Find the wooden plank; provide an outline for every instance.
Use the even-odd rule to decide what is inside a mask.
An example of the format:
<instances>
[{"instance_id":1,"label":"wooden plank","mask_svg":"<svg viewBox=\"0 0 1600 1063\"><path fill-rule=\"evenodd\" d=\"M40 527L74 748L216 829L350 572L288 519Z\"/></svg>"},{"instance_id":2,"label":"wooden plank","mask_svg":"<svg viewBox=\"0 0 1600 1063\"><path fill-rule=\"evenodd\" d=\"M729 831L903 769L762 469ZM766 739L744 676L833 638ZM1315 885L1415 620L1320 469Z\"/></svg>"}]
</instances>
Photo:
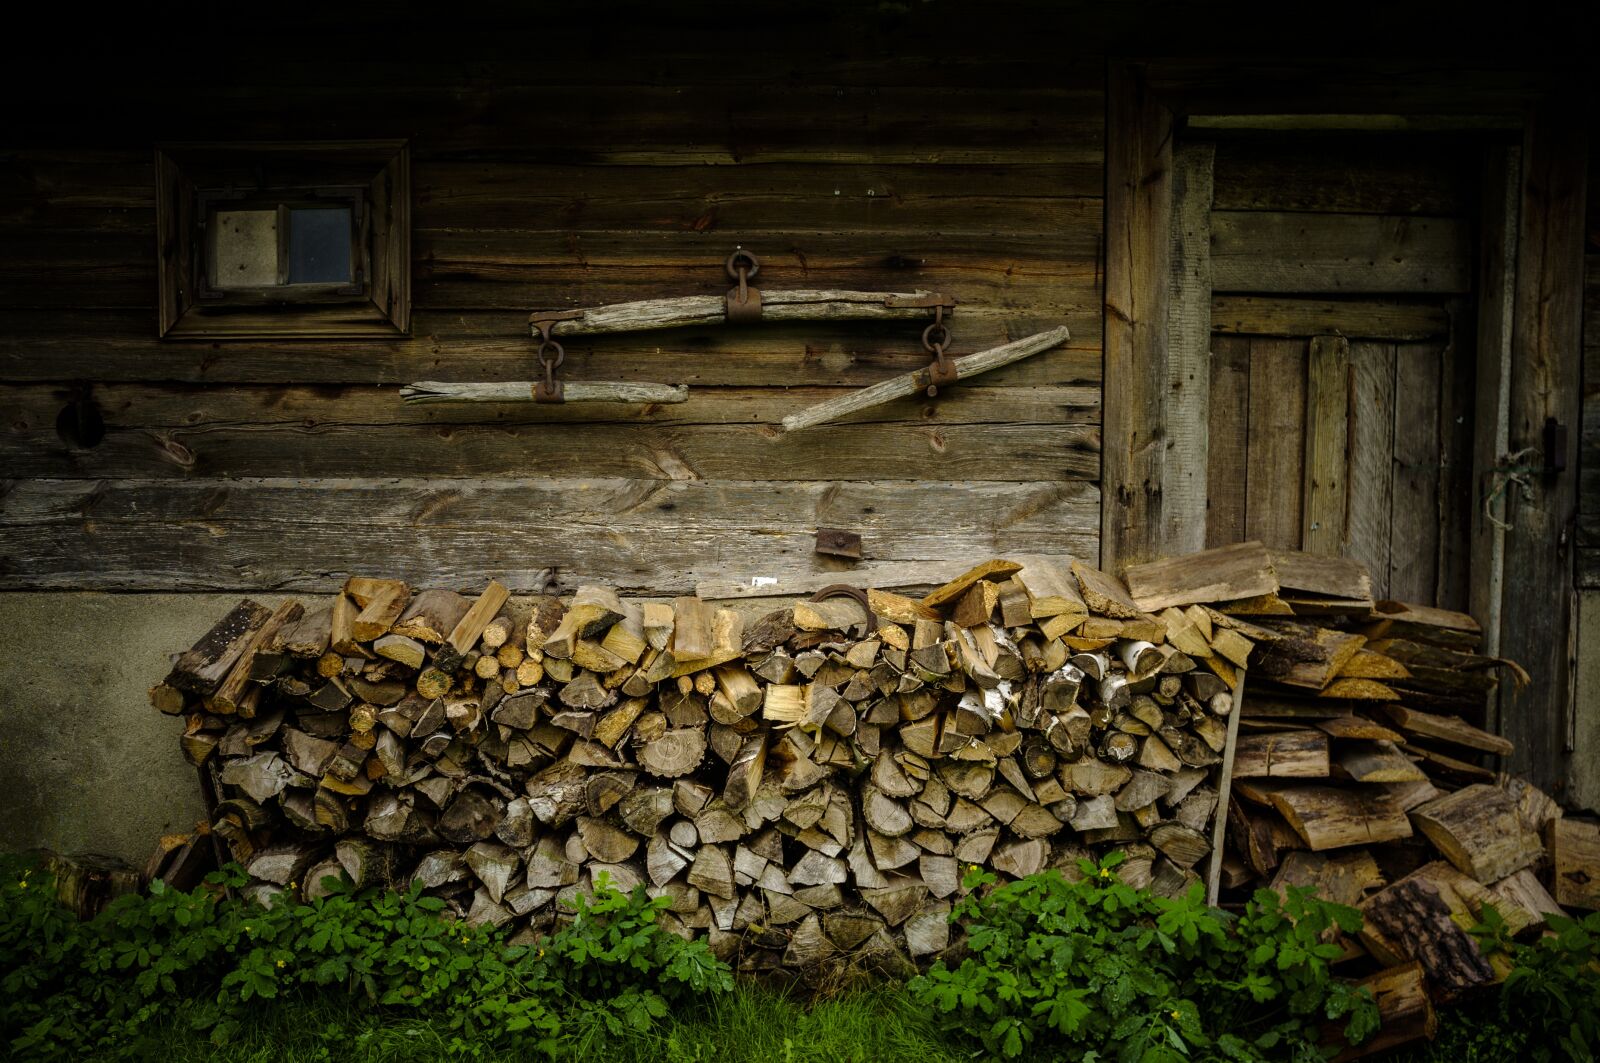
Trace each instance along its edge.
<instances>
[{"instance_id":1,"label":"wooden plank","mask_svg":"<svg viewBox=\"0 0 1600 1063\"><path fill-rule=\"evenodd\" d=\"M1125 569L1124 578L1131 596L1143 611L1156 612L1168 607L1246 598L1278 591L1279 580L1268 552L1260 543L1253 541L1130 566Z\"/></svg>"},{"instance_id":2,"label":"wooden plank","mask_svg":"<svg viewBox=\"0 0 1600 1063\"><path fill-rule=\"evenodd\" d=\"M1531 114L1524 140L1509 404L1510 453L1531 449L1534 464L1564 464L1565 473L1532 478L1531 499L1514 499L1508 508L1504 582L1515 592L1504 596L1501 653L1521 663L1533 679L1527 687L1501 686L1499 711L1503 733L1517 744L1506 768L1545 790L1559 792L1566 786L1573 735L1571 643L1575 621L1571 555L1568 545L1576 509L1576 470L1579 403L1587 123L1580 100L1568 93L1541 103ZM1543 426L1551 419L1569 428L1562 454L1545 454Z\"/></svg>"},{"instance_id":3,"label":"wooden plank","mask_svg":"<svg viewBox=\"0 0 1600 1063\"><path fill-rule=\"evenodd\" d=\"M1341 336L1315 336L1309 343L1306 400L1301 544L1304 551L1314 554L1336 555L1344 544L1347 494L1349 403L1351 387L1348 340Z\"/></svg>"},{"instance_id":4,"label":"wooden plank","mask_svg":"<svg viewBox=\"0 0 1600 1063\"><path fill-rule=\"evenodd\" d=\"M393 388L362 385L326 386L143 384L110 383L95 386L93 400L107 427L144 430L183 429L215 422L243 425L292 425L307 429L358 429L362 426L602 422L670 425L775 424L799 406L831 400L852 392L833 388L695 387L682 403L583 409L568 405L532 406L522 400L461 406L403 403ZM1098 422L1099 388L1090 386L1029 388L973 386L950 390L934 400L913 397L849 417L851 424L903 421L925 424L979 424L1002 422L1033 424L1093 424ZM62 406L74 396L70 385L0 383L0 405L13 415L7 430L17 433L52 431Z\"/></svg>"},{"instance_id":5,"label":"wooden plank","mask_svg":"<svg viewBox=\"0 0 1600 1063\"><path fill-rule=\"evenodd\" d=\"M1329 737L1320 731L1302 729L1244 736L1239 739L1234 769L1234 778L1289 777L1327 778L1329 772Z\"/></svg>"},{"instance_id":6,"label":"wooden plank","mask_svg":"<svg viewBox=\"0 0 1600 1063\"><path fill-rule=\"evenodd\" d=\"M1213 144L1183 144L1173 151L1171 226L1166 339L1167 347L1166 383L1162 405L1166 428L1160 508L1162 524L1157 539L1160 554L1187 554L1205 547L1209 442L1211 301L1210 226L1213 191Z\"/></svg>"},{"instance_id":7,"label":"wooden plank","mask_svg":"<svg viewBox=\"0 0 1600 1063\"><path fill-rule=\"evenodd\" d=\"M339 384L399 384L440 375L443 366L455 380L489 380L527 377L532 353L526 333L527 310L450 312L418 305L413 314L413 335L378 344L367 341L232 341L222 348L210 343L156 340L149 310L8 310L0 313L0 380L53 382L63 378L63 365L93 349L97 382L168 381L196 383ZM899 332L822 324L808 326L773 325L734 333L720 329L644 338L569 342L563 374L577 379L662 380L664 366L673 366L669 382L706 386L863 386L926 364L927 356ZM983 349L1070 319L1075 337L1061 348L988 375L984 386L1098 382L1102 372L1100 305L1089 276L1080 297L1049 307L1021 304L963 307L954 323L962 349Z\"/></svg>"},{"instance_id":8,"label":"wooden plank","mask_svg":"<svg viewBox=\"0 0 1600 1063\"><path fill-rule=\"evenodd\" d=\"M1473 421L1475 409L1475 385L1472 368L1476 357L1475 316L1471 297L1459 297L1449 300L1450 313L1457 324L1440 348L1439 418L1438 533L1434 591L1431 602L1456 611L1468 608L1472 575L1470 551L1472 522L1477 504L1471 473L1476 430Z\"/></svg>"},{"instance_id":9,"label":"wooden plank","mask_svg":"<svg viewBox=\"0 0 1600 1063\"><path fill-rule=\"evenodd\" d=\"M1207 876L1207 903L1215 905L1218 899L1229 809L1233 804L1231 797L1234 764L1236 759L1240 721L1244 713L1243 701L1247 674L1241 669L1240 680L1232 691L1223 756L1218 775L1218 799L1213 816L1211 853Z\"/></svg>"},{"instance_id":10,"label":"wooden plank","mask_svg":"<svg viewBox=\"0 0 1600 1063\"><path fill-rule=\"evenodd\" d=\"M1104 450L1101 473L1103 510L1100 566L1111 571L1161 555L1159 535L1164 526L1162 489L1167 479L1164 442L1169 359L1167 333L1172 253L1173 115L1148 88L1143 65L1115 61L1108 67L1107 86L1104 331L1104 377L1111 400L1104 412Z\"/></svg>"},{"instance_id":11,"label":"wooden plank","mask_svg":"<svg viewBox=\"0 0 1600 1063\"><path fill-rule=\"evenodd\" d=\"M0 498L0 585L8 589L191 590L276 588L319 592L337 590L349 573L370 571L372 535L385 537L387 573L421 587L440 586L476 592L490 573L517 591L543 591L555 567L566 590L584 582L614 582L624 590L690 593L698 582L827 576L826 582L865 581L884 568L895 586L906 581L906 567L947 561L961 572L978 556L1034 551L1041 541L1081 556L1092 555L1098 542L1099 496L1092 483L801 482L521 478L516 479L15 481ZM850 527L863 533L866 559L853 565L813 554L814 532L817 525ZM749 549L752 527L762 536L759 557ZM928 512L944 514L930 526Z\"/></svg>"},{"instance_id":12,"label":"wooden plank","mask_svg":"<svg viewBox=\"0 0 1600 1063\"><path fill-rule=\"evenodd\" d=\"M426 426L374 426L361 431L319 430L290 425L244 426L221 423L161 431L109 429L102 444L92 450L67 450L52 430L0 435L0 458L11 475L24 477L363 476L377 470L395 476L561 476L571 473L575 456L582 455L583 471L591 476L657 479L744 479L754 474L773 480L857 479L1050 480L1072 475L1090 479L1099 471L1099 432L1093 428L1013 425L919 426L834 425L791 437L759 425L702 425L664 432L645 426L580 423L465 426L445 432Z\"/></svg>"},{"instance_id":13,"label":"wooden plank","mask_svg":"<svg viewBox=\"0 0 1600 1063\"><path fill-rule=\"evenodd\" d=\"M1298 593L1328 598L1369 601L1373 598L1371 574L1359 563L1346 558L1319 556L1301 551L1272 551L1270 557L1280 587L1285 594Z\"/></svg>"},{"instance_id":14,"label":"wooden plank","mask_svg":"<svg viewBox=\"0 0 1600 1063\"><path fill-rule=\"evenodd\" d=\"M1216 291L1268 293L1459 293L1471 291L1471 226L1454 218L1418 218L1389 215L1214 211L1212 218L1213 281Z\"/></svg>"},{"instance_id":15,"label":"wooden plank","mask_svg":"<svg viewBox=\"0 0 1600 1063\"><path fill-rule=\"evenodd\" d=\"M1440 384L1439 348L1429 345L1397 345L1395 352L1394 476L1391 500L1390 533L1391 540L1387 595L1401 600L1428 603L1435 601L1440 534L1439 483L1441 457L1439 404Z\"/></svg>"},{"instance_id":16,"label":"wooden plank","mask_svg":"<svg viewBox=\"0 0 1600 1063\"><path fill-rule=\"evenodd\" d=\"M1418 340L1447 335L1451 326L1447 312L1434 301L1413 301L1366 299L1338 299L1226 294L1212 296L1212 331L1223 334L1298 337L1337 333L1349 339Z\"/></svg>"},{"instance_id":17,"label":"wooden plank","mask_svg":"<svg viewBox=\"0 0 1600 1063\"><path fill-rule=\"evenodd\" d=\"M1440 215L1463 215L1475 202L1476 189L1470 177L1469 147L1459 141L1419 136L1397 137L1381 133L1340 135L1284 133L1268 137L1233 137L1223 141L1217 160L1217 210Z\"/></svg>"},{"instance_id":18,"label":"wooden plank","mask_svg":"<svg viewBox=\"0 0 1600 1063\"><path fill-rule=\"evenodd\" d=\"M1305 368L1306 343L1301 340L1251 340L1249 424L1244 535L1271 548L1296 549L1300 546L1306 377Z\"/></svg>"},{"instance_id":19,"label":"wooden plank","mask_svg":"<svg viewBox=\"0 0 1600 1063\"><path fill-rule=\"evenodd\" d=\"M1250 381L1250 341L1242 337L1217 336L1213 338L1210 394L1206 542L1209 548L1237 542L1245 526L1248 467L1247 452Z\"/></svg>"},{"instance_id":20,"label":"wooden plank","mask_svg":"<svg viewBox=\"0 0 1600 1063\"><path fill-rule=\"evenodd\" d=\"M1391 548L1391 516L1394 476L1393 460L1396 400L1394 385L1394 347L1390 344L1364 342L1351 345L1351 358L1354 380L1354 394L1350 409L1350 465L1348 477L1349 510L1345 556L1363 563L1372 575L1374 595L1388 596Z\"/></svg>"}]
</instances>

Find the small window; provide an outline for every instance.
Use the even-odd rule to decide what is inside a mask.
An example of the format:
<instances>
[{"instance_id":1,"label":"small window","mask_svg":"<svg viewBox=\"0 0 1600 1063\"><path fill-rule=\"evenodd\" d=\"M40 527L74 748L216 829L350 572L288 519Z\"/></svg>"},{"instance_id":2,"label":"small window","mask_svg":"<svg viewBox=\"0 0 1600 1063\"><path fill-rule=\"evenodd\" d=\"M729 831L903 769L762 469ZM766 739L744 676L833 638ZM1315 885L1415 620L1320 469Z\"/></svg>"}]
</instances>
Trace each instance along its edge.
<instances>
[{"instance_id":1,"label":"small window","mask_svg":"<svg viewBox=\"0 0 1600 1063\"><path fill-rule=\"evenodd\" d=\"M404 144L359 142L338 144L188 145L158 151L162 336L208 338L274 336L351 338L403 334L409 326L409 201Z\"/></svg>"},{"instance_id":2,"label":"small window","mask_svg":"<svg viewBox=\"0 0 1600 1063\"><path fill-rule=\"evenodd\" d=\"M225 299L230 293L253 292L284 304L323 295L356 296L364 295L368 256L360 232L364 201L361 188L337 191L324 191L318 200L291 189L279 196L252 197L247 201L226 193L201 193L203 227L204 283L198 294L200 299Z\"/></svg>"}]
</instances>

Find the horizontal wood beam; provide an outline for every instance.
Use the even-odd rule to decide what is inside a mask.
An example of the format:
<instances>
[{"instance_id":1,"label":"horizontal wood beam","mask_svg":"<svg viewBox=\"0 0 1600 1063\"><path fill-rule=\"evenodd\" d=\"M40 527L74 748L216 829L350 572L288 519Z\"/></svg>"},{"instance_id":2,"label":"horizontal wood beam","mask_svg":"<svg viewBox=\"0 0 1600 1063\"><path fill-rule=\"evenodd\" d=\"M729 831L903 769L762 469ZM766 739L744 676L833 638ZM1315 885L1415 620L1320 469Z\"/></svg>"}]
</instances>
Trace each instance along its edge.
<instances>
[{"instance_id":1,"label":"horizontal wood beam","mask_svg":"<svg viewBox=\"0 0 1600 1063\"><path fill-rule=\"evenodd\" d=\"M0 499L0 589L168 591L241 590L331 591L351 573L371 572L374 543L381 543L385 572L420 586L479 587L489 575L519 590L535 588L552 567L562 588L599 580L631 592L692 593L697 583L719 580L748 584L755 577L877 583L876 573L899 582L907 565L946 562L970 565L972 557L1039 549L1092 556L1097 544L1099 493L1093 482L1031 483L879 481L652 481L632 479L357 479L32 480L16 481ZM813 553L817 526L851 529L862 535L865 559L855 564Z\"/></svg>"},{"instance_id":2,"label":"horizontal wood beam","mask_svg":"<svg viewBox=\"0 0 1600 1063\"><path fill-rule=\"evenodd\" d=\"M1212 216L1212 261L1214 288L1220 292L1295 293L1410 293L1455 294L1471 291L1473 263L1470 223L1460 219L1378 215L1250 211L1215 211Z\"/></svg>"},{"instance_id":3,"label":"horizontal wood beam","mask_svg":"<svg viewBox=\"0 0 1600 1063\"><path fill-rule=\"evenodd\" d=\"M400 390L400 396L406 403L425 404L452 403L534 403L536 383L531 381L472 383L424 381L407 385ZM562 381L562 403L676 404L687 402L689 389L683 385L624 382Z\"/></svg>"}]
</instances>

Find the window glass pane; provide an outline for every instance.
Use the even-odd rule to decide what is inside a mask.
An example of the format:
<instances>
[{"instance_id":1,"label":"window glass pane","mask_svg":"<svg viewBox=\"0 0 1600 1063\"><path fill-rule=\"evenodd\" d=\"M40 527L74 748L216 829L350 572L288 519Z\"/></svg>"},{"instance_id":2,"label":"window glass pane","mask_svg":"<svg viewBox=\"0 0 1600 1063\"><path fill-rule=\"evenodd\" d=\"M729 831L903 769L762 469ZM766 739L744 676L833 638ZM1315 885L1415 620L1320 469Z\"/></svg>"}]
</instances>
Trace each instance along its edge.
<instances>
[{"instance_id":1,"label":"window glass pane","mask_svg":"<svg viewBox=\"0 0 1600 1063\"><path fill-rule=\"evenodd\" d=\"M213 220L215 235L212 280L218 289L252 288L278 285L277 210L252 210L218 210Z\"/></svg>"},{"instance_id":2,"label":"window glass pane","mask_svg":"<svg viewBox=\"0 0 1600 1063\"><path fill-rule=\"evenodd\" d=\"M291 208L289 212L288 279L290 284L348 282L351 278L351 209L347 208Z\"/></svg>"}]
</instances>

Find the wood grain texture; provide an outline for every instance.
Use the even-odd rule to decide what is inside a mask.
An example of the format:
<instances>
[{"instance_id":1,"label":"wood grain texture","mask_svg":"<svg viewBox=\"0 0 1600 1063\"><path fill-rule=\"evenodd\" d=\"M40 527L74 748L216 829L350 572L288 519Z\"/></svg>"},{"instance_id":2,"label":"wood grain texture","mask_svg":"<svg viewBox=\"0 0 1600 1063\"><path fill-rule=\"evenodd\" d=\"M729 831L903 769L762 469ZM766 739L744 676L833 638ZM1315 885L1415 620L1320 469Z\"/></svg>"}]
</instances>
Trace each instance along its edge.
<instances>
[{"instance_id":1,"label":"wood grain texture","mask_svg":"<svg viewBox=\"0 0 1600 1063\"><path fill-rule=\"evenodd\" d=\"M1440 510L1439 489L1441 453L1439 398L1441 382L1439 348L1428 345L1397 345L1395 352L1393 475L1390 522L1390 555L1387 596L1403 601L1431 603L1435 598L1440 540Z\"/></svg>"},{"instance_id":2,"label":"wood grain texture","mask_svg":"<svg viewBox=\"0 0 1600 1063\"><path fill-rule=\"evenodd\" d=\"M1246 493L1245 536L1274 548L1298 549L1300 545L1303 465L1305 443L1306 345L1305 341L1257 339L1250 344L1250 390Z\"/></svg>"},{"instance_id":3,"label":"wood grain texture","mask_svg":"<svg viewBox=\"0 0 1600 1063\"><path fill-rule=\"evenodd\" d=\"M1207 529L1207 547L1225 546L1236 541L1245 523L1248 470L1247 453L1250 389L1250 340L1244 337L1214 336L1212 342L1211 383L1210 389Z\"/></svg>"},{"instance_id":4,"label":"wood grain texture","mask_svg":"<svg viewBox=\"0 0 1600 1063\"><path fill-rule=\"evenodd\" d=\"M1162 553L1191 553L1205 547L1209 442L1211 302L1210 226L1213 192L1212 171L1214 148L1211 144L1187 144L1173 151L1171 238L1167 319L1167 360L1163 407L1166 423L1166 444L1161 489L1161 521L1157 539Z\"/></svg>"},{"instance_id":5,"label":"wood grain texture","mask_svg":"<svg viewBox=\"0 0 1600 1063\"><path fill-rule=\"evenodd\" d=\"M1351 388L1348 340L1341 336L1318 336L1311 339L1308 351L1308 376L1306 388L1305 445L1302 516L1302 549L1310 553L1337 556L1344 546L1347 493L1349 405Z\"/></svg>"},{"instance_id":6,"label":"wood grain texture","mask_svg":"<svg viewBox=\"0 0 1600 1063\"><path fill-rule=\"evenodd\" d=\"M972 557L1025 553L1043 543L1076 556L1092 553L1097 541L1100 497L1092 483L789 482L610 479L434 479L73 480L4 481L0 504L0 587L64 589L85 585L122 590L284 589L331 592L351 573L370 571L373 536L381 537L394 576L476 592L490 574L518 591L543 589L553 567L559 588L603 581L633 592L690 593L699 581L831 575L828 582L868 580L879 567L938 561L969 565ZM813 553L816 526L847 527L863 534L865 560L853 564ZM930 526L928 512L945 514Z\"/></svg>"},{"instance_id":7,"label":"wood grain texture","mask_svg":"<svg viewBox=\"0 0 1600 1063\"><path fill-rule=\"evenodd\" d=\"M1421 339L1446 335L1450 328L1450 317L1436 301L1410 301L1361 298L1332 299L1307 296L1217 295L1212 296L1212 330L1225 334L1277 336L1310 336L1335 332L1350 339L1367 338L1396 340Z\"/></svg>"},{"instance_id":8,"label":"wood grain texture","mask_svg":"<svg viewBox=\"0 0 1600 1063\"><path fill-rule=\"evenodd\" d=\"M1502 654L1518 660L1533 677L1527 688L1501 690L1500 718L1504 734L1517 744L1507 769L1556 794L1564 788L1572 742L1571 637L1575 621L1571 546L1576 505L1577 430L1569 427L1564 454L1544 454L1543 432L1547 419L1575 427L1580 415L1579 395L1587 128L1576 102L1567 97L1543 103L1532 112L1524 139L1509 407L1509 447L1513 452L1529 448L1548 461L1564 460L1566 472L1532 480L1531 498L1511 503L1505 549L1505 583L1516 591L1506 596L1502 616Z\"/></svg>"},{"instance_id":9,"label":"wood grain texture","mask_svg":"<svg viewBox=\"0 0 1600 1063\"><path fill-rule=\"evenodd\" d=\"M1165 525L1162 509L1165 478L1165 389L1168 382L1168 310L1170 287L1173 144L1171 111L1149 90L1142 65L1117 61L1109 66L1107 85L1105 345L1104 381L1113 399L1104 412L1105 442L1102 473L1104 511L1099 565L1110 572L1160 555L1159 535Z\"/></svg>"},{"instance_id":10,"label":"wood grain texture","mask_svg":"<svg viewBox=\"0 0 1600 1063\"><path fill-rule=\"evenodd\" d=\"M1349 428L1350 464L1348 476L1349 509L1345 555L1364 564L1373 575L1373 595L1388 598L1391 550L1391 513L1394 480L1395 372L1395 349L1391 343L1358 342L1351 345L1354 390Z\"/></svg>"},{"instance_id":11,"label":"wood grain texture","mask_svg":"<svg viewBox=\"0 0 1600 1063\"><path fill-rule=\"evenodd\" d=\"M1325 214L1218 211L1212 217L1212 265L1215 288L1224 292L1292 293L1460 293L1471 289L1470 225L1456 219L1354 214Z\"/></svg>"}]
</instances>

